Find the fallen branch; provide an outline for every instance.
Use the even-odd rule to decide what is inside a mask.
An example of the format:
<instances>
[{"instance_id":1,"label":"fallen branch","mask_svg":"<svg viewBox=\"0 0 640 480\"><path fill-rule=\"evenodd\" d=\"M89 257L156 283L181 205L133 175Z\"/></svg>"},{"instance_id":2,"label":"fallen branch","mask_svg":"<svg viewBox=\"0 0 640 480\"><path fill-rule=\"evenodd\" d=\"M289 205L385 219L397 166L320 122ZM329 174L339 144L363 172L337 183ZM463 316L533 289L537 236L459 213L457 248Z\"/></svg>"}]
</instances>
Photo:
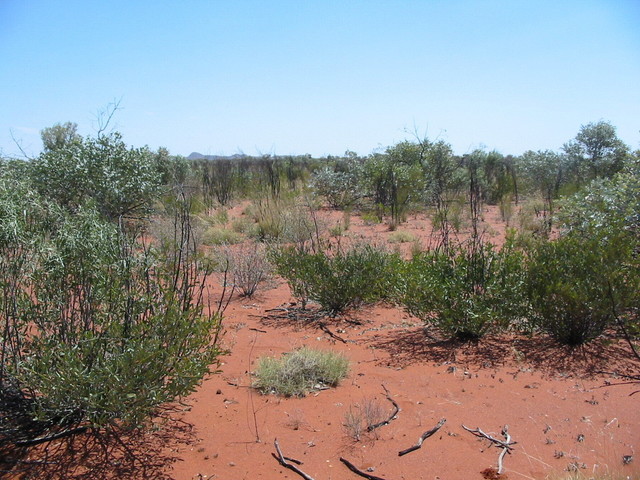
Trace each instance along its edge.
<instances>
[{"instance_id":1,"label":"fallen branch","mask_svg":"<svg viewBox=\"0 0 640 480\"><path fill-rule=\"evenodd\" d=\"M442 418L435 427L423 433L419 439L416 445L413 446L399 452L397 456L403 456L421 448L423 442L428 438L434 434L445 424L446 420L445 418Z\"/></svg>"},{"instance_id":2,"label":"fallen branch","mask_svg":"<svg viewBox=\"0 0 640 480\"><path fill-rule=\"evenodd\" d=\"M284 467L289 469L293 471L299 475L306 480L314 480L313 478L304 472L294 465L288 462L287 460L292 461L295 463L301 464L301 462L294 460L284 456L281 451L278 443L277 439L274 439L274 445L278 455L273 454L274 458Z\"/></svg>"},{"instance_id":3,"label":"fallen branch","mask_svg":"<svg viewBox=\"0 0 640 480\"><path fill-rule=\"evenodd\" d=\"M319 321L318 325L321 330L326 333L332 338L346 344L347 342L348 341L339 336L335 334L327 327L325 323Z\"/></svg>"},{"instance_id":4,"label":"fallen branch","mask_svg":"<svg viewBox=\"0 0 640 480\"><path fill-rule=\"evenodd\" d=\"M393 419L395 419L400 410L399 406L391 396L389 391L383 384L382 386L385 391L387 399L391 402L394 407L394 411L393 412L388 419L378 423L372 425L368 425L367 431L370 432L382 426L388 425Z\"/></svg>"},{"instance_id":5,"label":"fallen branch","mask_svg":"<svg viewBox=\"0 0 640 480\"><path fill-rule=\"evenodd\" d=\"M372 475L369 474L360 470L354 465L343 457L340 457L340 461L346 465L350 470L358 475L368 479L369 480L386 480L383 478Z\"/></svg>"},{"instance_id":6,"label":"fallen branch","mask_svg":"<svg viewBox=\"0 0 640 480\"><path fill-rule=\"evenodd\" d=\"M498 458L498 475L502 474L503 468L503 459L506 453L510 453L508 447L503 447L503 449ZM506 445L510 445L511 443L511 438L508 432L508 425L505 425L502 431L502 433L505 437L505 441Z\"/></svg>"},{"instance_id":7,"label":"fallen branch","mask_svg":"<svg viewBox=\"0 0 640 480\"><path fill-rule=\"evenodd\" d=\"M513 447L511 445L518 443L516 442L505 442L495 438L489 435L484 432L479 428L474 430L469 428L462 424L462 426L465 430L473 434L478 437L487 439L503 448L505 448L509 450L513 450Z\"/></svg>"}]
</instances>

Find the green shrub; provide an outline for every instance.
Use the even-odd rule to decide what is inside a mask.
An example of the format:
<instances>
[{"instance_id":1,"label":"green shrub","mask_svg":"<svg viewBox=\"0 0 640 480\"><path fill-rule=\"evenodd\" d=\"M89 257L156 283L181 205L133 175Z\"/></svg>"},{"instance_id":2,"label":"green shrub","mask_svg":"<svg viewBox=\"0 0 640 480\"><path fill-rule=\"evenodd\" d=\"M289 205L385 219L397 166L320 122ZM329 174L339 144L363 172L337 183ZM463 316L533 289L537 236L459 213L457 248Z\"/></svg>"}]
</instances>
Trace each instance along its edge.
<instances>
[{"instance_id":1,"label":"green shrub","mask_svg":"<svg viewBox=\"0 0 640 480\"><path fill-rule=\"evenodd\" d=\"M372 303L385 298L389 285L393 255L368 245L357 245L344 250L337 248L333 251L314 253L306 253L292 247L283 248L272 252L272 257L277 273L287 280L295 296L305 304L308 299L318 302L325 311L334 314L364 303Z\"/></svg>"},{"instance_id":2,"label":"green shrub","mask_svg":"<svg viewBox=\"0 0 640 480\"><path fill-rule=\"evenodd\" d=\"M382 220L379 215L378 215L374 212L367 212L361 214L361 218L363 222L366 226L372 226L378 224L382 222Z\"/></svg>"},{"instance_id":3,"label":"green shrub","mask_svg":"<svg viewBox=\"0 0 640 480\"><path fill-rule=\"evenodd\" d=\"M203 243L206 245L213 245L236 244L241 242L243 238L240 234L232 230L224 228L214 226L207 229L203 236Z\"/></svg>"},{"instance_id":4,"label":"green shrub","mask_svg":"<svg viewBox=\"0 0 640 480\"><path fill-rule=\"evenodd\" d=\"M525 309L523 298L525 280L524 259L522 253L514 249L510 242L501 250L495 250L491 244L479 245L474 249L461 247L449 253L437 251L421 253L403 264L396 276L397 299L407 311L421 319L426 323L434 325L450 336L463 340L477 340L488 332L502 330L524 315Z\"/></svg>"},{"instance_id":5,"label":"green shrub","mask_svg":"<svg viewBox=\"0 0 640 480\"><path fill-rule=\"evenodd\" d=\"M634 242L627 236L619 235L605 239L595 237L587 239L576 236L564 236L553 242L540 242L533 248L528 276L529 295L533 309L533 321L535 325L553 336L562 343L574 346L583 344L599 336L614 319L614 314L622 314L636 303L640 287L637 261L633 255Z\"/></svg>"},{"instance_id":6,"label":"green shrub","mask_svg":"<svg viewBox=\"0 0 640 480\"><path fill-rule=\"evenodd\" d=\"M395 231L389 235L388 239L389 243L408 243L416 241L416 237L412 233L405 231Z\"/></svg>"},{"instance_id":7,"label":"green shrub","mask_svg":"<svg viewBox=\"0 0 640 480\"><path fill-rule=\"evenodd\" d=\"M218 249L216 255L217 265L223 269L226 269L235 288L239 292L240 296L251 298L256 292L260 286L270 280L272 267L268 261L264 245L256 242L251 242L245 244L233 247L226 245ZM229 282L229 277L224 280Z\"/></svg>"},{"instance_id":8,"label":"green shrub","mask_svg":"<svg viewBox=\"0 0 640 480\"><path fill-rule=\"evenodd\" d=\"M347 358L341 354L324 351L319 351L304 347L284 355L279 359L269 357L259 359L255 375L256 379L254 386L264 394L275 394L285 396L303 396L319 387L335 387L348 373L349 363Z\"/></svg>"},{"instance_id":9,"label":"green shrub","mask_svg":"<svg viewBox=\"0 0 640 480\"><path fill-rule=\"evenodd\" d=\"M173 238L182 238L184 243L173 243L164 248L142 248L140 240L105 220L99 212L88 206L79 206L73 214L32 194L20 198L15 196L15 182L0 182L0 302L0 360L0 445L81 425L98 428L135 427L142 425L159 405L191 392L215 362L220 352L216 342L221 317L214 312L205 315L202 302L206 273L201 270L193 249L185 248L191 235L187 214L176 219L177 231Z\"/></svg>"},{"instance_id":10,"label":"green shrub","mask_svg":"<svg viewBox=\"0 0 640 480\"><path fill-rule=\"evenodd\" d=\"M235 219L231 222L231 227L234 232L245 235L249 237L258 237L258 226L256 222L248 217L244 216L239 218Z\"/></svg>"}]
</instances>

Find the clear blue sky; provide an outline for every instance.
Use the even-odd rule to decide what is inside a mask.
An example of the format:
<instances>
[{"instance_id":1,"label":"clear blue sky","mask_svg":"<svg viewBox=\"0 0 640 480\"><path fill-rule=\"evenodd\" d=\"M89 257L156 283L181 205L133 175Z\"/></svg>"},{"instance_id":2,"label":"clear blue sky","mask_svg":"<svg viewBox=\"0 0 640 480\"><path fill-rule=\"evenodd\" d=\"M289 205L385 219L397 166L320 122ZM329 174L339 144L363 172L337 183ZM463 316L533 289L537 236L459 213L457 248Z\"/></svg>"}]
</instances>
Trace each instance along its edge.
<instances>
[{"instance_id":1,"label":"clear blue sky","mask_svg":"<svg viewBox=\"0 0 640 480\"><path fill-rule=\"evenodd\" d=\"M113 122L128 144L153 148L165 146L174 154L187 155L193 151L209 154L257 153L337 155L348 149L364 154L410 137L413 132L448 141L459 154L480 146L515 155L529 149L558 149L586 123L606 119L617 127L619 137L636 150L640 145L640 0L499 0L491 1L449 0L436 1L228 0L171 1L155 0L0 0L0 154L18 155L11 133L31 156L42 149L38 131L57 122L75 121L82 135L95 134L97 112L116 98L122 102Z\"/></svg>"}]
</instances>

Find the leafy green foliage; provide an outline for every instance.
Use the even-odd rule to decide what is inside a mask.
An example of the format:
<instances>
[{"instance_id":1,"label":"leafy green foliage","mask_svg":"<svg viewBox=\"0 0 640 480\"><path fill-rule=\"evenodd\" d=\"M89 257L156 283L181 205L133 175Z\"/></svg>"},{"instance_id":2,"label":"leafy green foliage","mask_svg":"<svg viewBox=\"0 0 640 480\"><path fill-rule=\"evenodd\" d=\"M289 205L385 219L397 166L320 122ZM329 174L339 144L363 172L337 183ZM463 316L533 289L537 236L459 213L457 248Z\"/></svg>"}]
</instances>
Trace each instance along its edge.
<instances>
[{"instance_id":1,"label":"leafy green foliage","mask_svg":"<svg viewBox=\"0 0 640 480\"><path fill-rule=\"evenodd\" d=\"M78 424L101 428L140 426L159 405L192 391L221 353L216 341L222 317L217 313L204 314L202 294L207 271L203 270L193 247L188 209L176 210L174 240L158 247L144 247L145 243L116 224L107 222L91 203L79 204L72 211L38 195L25 181L3 175L0 179L0 386L0 417L8 421L0 422L0 443L16 441Z\"/></svg>"},{"instance_id":2,"label":"leafy green foliage","mask_svg":"<svg viewBox=\"0 0 640 480\"><path fill-rule=\"evenodd\" d=\"M623 168L628 152L628 148L617 136L615 127L606 121L600 121L583 125L574 139L563 146L563 149L572 162L572 170L578 183L582 183L585 179L589 181L596 178L612 176Z\"/></svg>"},{"instance_id":3,"label":"leafy green foliage","mask_svg":"<svg viewBox=\"0 0 640 480\"><path fill-rule=\"evenodd\" d=\"M128 148L118 133L96 138L77 139L58 148L46 151L33 161L31 170L33 185L41 195L72 211L89 201L108 219L113 220L123 216L134 216L146 213L150 207L153 200L159 192L161 177L153 157L147 148Z\"/></svg>"},{"instance_id":4,"label":"leafy green foliage","mask_svg":"<svg viewBox=\"0 0 640 480\"><path fill-rule=\"evenodd\" d=\"M308 299L318 302L324 310L334 314L364 303L370 303L383 299L388 291L388 285L391 274L391 264L395 257L370 245L356 245L346 250L338 249L326 252L310 253L301 251L292 247L287 247L273 251L271 257L276 267L276 271L288 281L293 293L305 303Z\"/></svg>"},{"instance_id":5,"label":"leafy green foliage","mask_svg":"<svg viewBox=\"0 0 640 480\"><path fill-rule=\"evenodd\" d=\"M279 359L268 357L259 359L255 375L256 380L253 386L265 394L271 393L284 396L302 396L319 387L326 386L334 387L347 375L349 367L348 359L341 354L315 350L305 347L284 355Z\"/></svg>"},{"instance_id":6,"label":"leafy green foliage","mask_svg":"<svg viewBox=\"0 0 640 480\"><path fill-rule=\"evenodd\" d=\"M411 202L420 198L424 190L424 179L420 162L420 147L410 142L405 141L388 148L384 154L375 154L369 157L364 166L364 174L367 184L367 189L375 205L381 208L380 216L387 211L391 216L392 225L396 226L402 222L404 213Z\"/></svg>"},{"instance_id":7,"label":"leafy green foliage","mask_svg":"<svg viewBox=\"0 0 640 480\"><path fill-rule=\"evenodd\" d=\"M502 330L526 313L526 305L523 301L525 275L523 254L508 244L499 251L489 244L481 244L473 248L459 247L448 252L439 251L425 252L404 263L396 278L396 299L407 311L451 336L463 340L477 340L489 332Z\"/></svg>"},{"instance_id":8,"label":"leafy green foliage","mask_svg":"<svg viewBox=\"0 0 640 480\"><path fill-rule=\"evenodd\" d=\"M75 142L78 142L82 140L81 136L77 134L77 124L72 122L66 122L63 124L58 123L51 127L46 128L41 131L41 137L43 144L44 151L53 151L62 149Z\"/></svg>"},{"instance_id":9,"label":"leafy green foliage","mask_svg":"<svg viewBox=\"0 0 640 480\"><path fill-rule=\"evenodd\" d=\"M314 172L311 181L311 185L315 192L322 197L324 197L331 207L336 208L346 208L351 206L364 195L361 187L362 183L362 164L357 160L353 158L336 162L333 166L326 166Z\"/></svg>"},{"instance_id":10,"label":"leafy green foliage","mask_svg":"<svg viewBox=\"0 0 640 480\"><path fill-rule=\"evenodd\" d=\"M570 234L552 242L541 242L533 249L528 274L528 287L535 325L554 336L559 342L575 346L588 342L599 336L614 319L618 312L624 312L637 301L640 284L637 261L633 257L634 242L629 241L629 237L619 235L603 241L599 238L584 238Z\"/></svg>"},{"instance_id":11,"label":"leafy green foliage","mask_svg":"<svg viewBox=\"0 0 640 480\"><path fill-rule=\"evenodd\" d=\"M621 233L626 233L633 236L640 242L640 159L636 159L628 164L625 169L610 179L601 179L592 181L588 187L563 201L559 216L561 224L565 231L582 236L589 237L595 236L608 237Z\"/></svg>"}]
</instances>

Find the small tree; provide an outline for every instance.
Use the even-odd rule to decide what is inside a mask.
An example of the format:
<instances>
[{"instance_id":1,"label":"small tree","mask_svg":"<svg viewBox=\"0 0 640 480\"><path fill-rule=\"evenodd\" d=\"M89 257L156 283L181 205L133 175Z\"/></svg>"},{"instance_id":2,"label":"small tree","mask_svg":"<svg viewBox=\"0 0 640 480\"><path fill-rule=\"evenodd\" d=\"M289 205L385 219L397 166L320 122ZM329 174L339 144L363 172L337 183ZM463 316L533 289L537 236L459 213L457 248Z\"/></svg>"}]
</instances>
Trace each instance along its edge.
<instances>
[{"instance_id":1,"label":"small tree","mask_svg":"<svg viewBox=\"0 0 640 480\"><path fill-rule=\"evenodd\" d=\"M58 123L51 127L45 128L40 132L44 150L46 152L60 150L76 142L82 141L82 137L77 134L77 124L72 122L67 122L63 124Z\"/></svg>"},{"instance_id":2,"label":"small tree","mask_svg":"<svg viewBox=\"0 0 640 480\"><path fill-rule=\"evenodd\" d=\"M128 148L119 133L94 138L81 139L65 145L63 148L47 151L34 160L31 172L31 177L33 184L40 194L73 212L88 201L93 202L98 210L109 220L146 214L158 192L160 187L160 173L157 169L151 152L146 148Z\"/></svg>"},{"instance_id":3,"label":"small tree","mask_svg":"<svg viewBox=\"0 0 640 480\"><path fill-rule=\"evenodd\" d=\"M623 168L629 149L617 136L615 127L605 120L581 126L580 130L574 139L564 145L563 149L572 162L572 170L577 177L578 183L601 177L610 177Z\"/></svg>"}]
</instances>

